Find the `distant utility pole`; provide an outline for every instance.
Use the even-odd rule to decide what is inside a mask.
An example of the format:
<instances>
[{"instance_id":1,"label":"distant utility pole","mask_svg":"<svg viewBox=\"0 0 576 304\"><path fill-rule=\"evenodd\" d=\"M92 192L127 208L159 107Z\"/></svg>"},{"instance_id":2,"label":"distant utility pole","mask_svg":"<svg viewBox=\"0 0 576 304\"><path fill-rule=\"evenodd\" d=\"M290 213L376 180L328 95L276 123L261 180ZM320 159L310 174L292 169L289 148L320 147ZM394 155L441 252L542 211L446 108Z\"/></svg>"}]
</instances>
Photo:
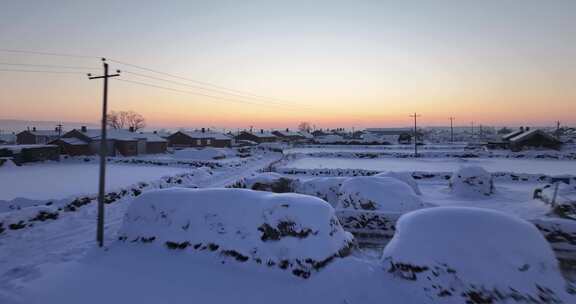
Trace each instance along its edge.
<instances>
[{"instance_id":1,"label":"distant utility pole","mask_svg":"<svg viewBox=\"0 0 576 304\"><path fill-rule=\"evenodd\" d=\"M454 118L455 119L454 117L453 117L448 118L450 119L450 127L451 143L455 142L454 141L453 125Z\"/></svg>"},{"instance_id":2,"label":"distant utility pole","mask_svg":"<svg viewBox=\"0 0 576 304\"><path fill-rule=\"evenodd\" d=\"M558 140L560 137L560 121L557 121L556 124L557 124L556 129L556 136Z\"/></svg>"},{"instance_id":3,"label":"distant utility pole","mask_svg":"<svg viewBox=\"0 0 576 304\"><path fill-rule=\"evenodd\" d=\"M60 122L57 126L58 136L60 138L62 134L62 128L63 126Z\"/></svg>"},{"instance_id":4,"label":"distant utility pole","mask_svg":"<svg viewBox=\"0 0 576 304\"><path fill-rule=\"evenodd\" d=\"M417 137L417 118L421 116L416 113L412 114L414 115L409 115L409 117L413 117L414 119L414 156L416 157L418 156L417 143L418 142Z\"/></svg>"},{"instance_id":5,"label":"distant utility pole","mask_svg":"<svg viewBox=\"0 0 576 304\"><path fill-rule=\"evenodd\" d=\"M473 142L474 136L474 123L472 120L471 125L471 139Z\"/></svg>"},{"instance_id":6,"label":"distant utility pole","mask_svg":"<svg viewBox=\"0 0 576 304\"><path fill-rule=\"evenodd\" d=\"M101 130L100 155L99 189L98 194L98 207L97 230L97 240L99 247L103 247L104 233L104 207L105 185L105 174L107 150L107 138L106 134L107 124L107 105L108 83L108 78L120 76L120 72L118 69L116 74L109 74L108 69L108 65L105 58L102 58L104 71L104 75L100 76L93 76L89 73L87 77L91 80L96 79L103 79L103 100L102 115Z\"/></svg>"}]
</instances>

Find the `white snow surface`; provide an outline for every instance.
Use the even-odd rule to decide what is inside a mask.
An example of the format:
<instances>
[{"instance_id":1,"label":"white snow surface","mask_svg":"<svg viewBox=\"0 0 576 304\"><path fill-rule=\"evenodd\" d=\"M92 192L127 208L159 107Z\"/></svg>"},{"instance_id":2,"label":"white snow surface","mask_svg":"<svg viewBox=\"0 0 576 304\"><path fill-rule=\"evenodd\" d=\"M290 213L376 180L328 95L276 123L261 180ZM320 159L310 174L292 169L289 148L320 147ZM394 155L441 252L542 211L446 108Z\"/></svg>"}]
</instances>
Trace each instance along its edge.
<instances>
[{"instance_id":1,"label":"white snow surface","mask_svg":"<svg viewBox=\"0 0 576 304\"><path fill-rule=\"evenodd\" d=\"M340 195L340 188L344 182L349 178L347 177L318 177L305 180L299 180L294 183L295 192L315 196L321 198L329 203L334 207L336 207L338 203L338 199Z\"/></svg>"},{"instance_id":2,"label":"white snow surface","mask_svg":"<svg viewBox=\"0 0 576 304\"><path fill-rule=\"evenodd\" d=\"M352 177L343 182L340 191L339 201L337 207L344 209L355 209L370 210L386 212L403 212L410 211L425 207L419 196L415 194L412 188L404 182L395 178L387 177L361 176L363 177Z\"/></svg>"},{"instance_id":3,"label":"white snow surface","mask_svg":"<svg viewBox=\"0 0 576 304\"><path fill-rule=\"evenodd\" d=\"M375 175L373 176L380 177L389 177L394 178L403 182L410 186L413 190L415 194L420 195L422 194L420 190L416 181L409 172L397 172L391 171L393 172L383 172Z\"/></svg>"},{"instance_id":4,"label":"white snow surface","mask_svg":"<svg viewBox=\"0 0 576 304\"><path fill-rule=\"evenodd\" d=\"M35 199L39 200L60 199L76 195L91 194L97 193L99 168L97 163L84 163L46 162L48 163L28 164L18 167L0 169L0 200L11 200L17 198ZM189 169L153 166L143 166L107 164L106 182L108 191L140 182L156 180L163 176L174 175L191 171Z\"/></svg>"},{"instance_id":5,"label":"white snow surface","mask_svg":"<svg viewBox=\"0 0 576 304\"><path fill-rule=\"evenodd\" d=\"M331 158L325 157L301 157L283 166L287 168L302 169L327 169L331 168L354 169L379 170L384 171L413 171L436 172L450 172L456 170L462 166L471 165L481 166L491 172L507 172L554 175L561 174L574 174L574 160L521 159L489 158L464 159L444 158L420 158L416 159L390 158L364 159Z\"/></svg>"},{"instance_id":6,"label":"white snow surface","mask_svg":"<svg viewBox=\"0 0 576 304\"><path fill-rule=\"evenodd\" d=\"M343 231L334 213L334 209L324 201L315 197L297 194L278 194L242 189L195 189L174 188L147 192L135 199L128 210L119 234L129 242L142 238L155 237L153 245L165 247L167 242L209 245L214 244L219 246L218 252L232 250L242 255L265 262L270 261L277 263L283 260L301 260L312 259L316 261L322 261L336 254L341 250L348 247L352 239L350 234ZM196 252L192 249L187 252Z\"/></svg>"},{"instance_id":7,"label":"white snow surface","mask_svg":"<svg viewBox=\"0 0 576 304\"><path fill-rule=\"evenodd\" d=\"M449 186L454 194L465 197L469 197L488 196L494 194L494 184L492 174L478 166L465 166L453 173L449 182Z\"/></svg>"},{"instance_id":8,"label":"white snow surface","mask_svg":"<svg viewBox=\"0 0 576 304\"><path fill-rule=\"evenodd\" d=\"M458 207L439 207L419 210L402 215L396 225L396 232L393 238L384 249L382 258L383 266L388 268L392 264L401 264L427 268L427 270L411 273L405 269L396 273L401 277L411 276L415 283L423 287L440 286L442 289L430 289L437 293L444 289L456 294L467 290L484 291L489 293L493 290L500 290L503 294L510 293L511 288L523 295L531 295L538 299L539 292L538 286L551 289L559 298L565 298L565 282L560 273L556 259L550 246L534 225L517 217L486 209ZM435 271L438 275L432 275L430 271Z\"/></svg>"}]
</instances>

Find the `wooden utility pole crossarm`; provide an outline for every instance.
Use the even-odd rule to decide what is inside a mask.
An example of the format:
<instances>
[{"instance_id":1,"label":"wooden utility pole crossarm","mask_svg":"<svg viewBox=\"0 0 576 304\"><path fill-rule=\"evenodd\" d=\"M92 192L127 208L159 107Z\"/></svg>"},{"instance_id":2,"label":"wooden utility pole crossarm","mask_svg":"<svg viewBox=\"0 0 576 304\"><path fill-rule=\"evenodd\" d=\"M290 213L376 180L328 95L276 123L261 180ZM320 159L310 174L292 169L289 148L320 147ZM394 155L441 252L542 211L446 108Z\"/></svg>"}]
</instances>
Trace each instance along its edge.
<instances>
[{"instance_id":1,"label":"wooden utility pole crossarm","mask_svg":"<svg viewBox=\"0 0 576 304\"><path fill-rule=\"evenodd\" d=\"M120 72L118 69L116 74L109 74L109 68L105 58L102 58L104 71L104 75L100 76L93 76L89 73L87 77L91 80L96 79L103 79L103 105L102 110L101 133L100 152L99 150L100 158L98 198L98 208L97 231L97 240L99 248L103 246L104 234L104 208L105 186L106 157L107 155L107 106L108 82L108 78L120 76Z\"/></svg>"}]
</instances>

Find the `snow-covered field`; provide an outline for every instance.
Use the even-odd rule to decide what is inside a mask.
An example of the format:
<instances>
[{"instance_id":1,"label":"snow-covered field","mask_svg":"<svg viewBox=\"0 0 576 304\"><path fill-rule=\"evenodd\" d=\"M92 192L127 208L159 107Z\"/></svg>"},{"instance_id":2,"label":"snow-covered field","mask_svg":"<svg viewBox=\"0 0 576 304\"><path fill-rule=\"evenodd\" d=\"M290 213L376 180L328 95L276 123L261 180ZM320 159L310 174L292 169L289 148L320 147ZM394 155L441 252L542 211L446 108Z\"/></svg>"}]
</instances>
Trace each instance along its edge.
<instances>
[{"instance_id":1,"label":"snow-covered field","mask_svg":"<svg viewBox=\"0 0 576 304\"><path fill-rule=\"evenodd\" d=\"M73 303L295 303L576 303L576 299L566 278L574 279L574 272L560 273L558 248L565 246L562 257L575 260L576 222L551 216L551 206L534 197L534 190L545 185L546 180L492 179L492 172L575 175L575 161L558 160L491 158L389 158L365 159L305 156L304 154L338 150L360 152L379 148L368 147L330 147L292 148L278 169L350 168L389 171L373 176L315 177L303 170L300 174L258 173L283 158L281 154L253 149L245 158L215 150L181 152L177 155L152 156L141 160L170 160L156 165L145 163L109 164L108 185L119 187L149 182L141 193L124 196L106 206L106 248L95 248L96 203L83 205L72 212L60 211L57 218L31 222L23 228L0 228L0 269L0 304ZM0 201L23 197L43 200L96 192L98 164L72 161L0 168ZM376 237L382 227L388 229L385 242L369 248L356 247L365 235ZM180 182L152 182L166 175L173 176L184 172L199 172ZM218 165L201 169L177 163L179 159L208 161ZM411 170L443 174L438 178L412 179ZM453 151L463 147L429 146L428 150ZM175 186L209 188L205 189L156 189ZM222 189L228 186L261 190ZM547 223L551 225L537 228L537 223Z\"/></svg>"},{"instance_id":2,"label":"snow-covered field","mask_svg":"<svg viewBox=\"0 0 576 304\"><path fill-rule=\"evenodd\" d=\"M286 168L307 169L342 168L347 169L365 169L387 171L414 171L437 172L451 172L464 165L477 165L482 167L491 172L507 172L551 175L568 174L572 175L576 174L576 161L566 160L519 159L484 158L462 159L451 159L447 158L441 159L412 158L408 159L387 158L373 159L357 159L335 158L307 157L301 157L284 165Z\"/></svg>"},{"instance_id":3,"label":"snow-covered field","mask_svg":"<svg viewBox=\"0 0 576 304\"><path fill-rule=\"evenodd\" d=\"M97 194L99 167L98 163L61 163L49 162L37 164L28 164L18 167L4 168L0 167L0 200L11 200L17 198L23 198L41 200L60 199L75 195L90 194ZM106 183L109 189L114 189L130 185L139 182L145 182L158 179L163 176L186 172L186 169L180 168L149 166L139 166L108 164L107 168Z\"/></svg>"}]
</instances>

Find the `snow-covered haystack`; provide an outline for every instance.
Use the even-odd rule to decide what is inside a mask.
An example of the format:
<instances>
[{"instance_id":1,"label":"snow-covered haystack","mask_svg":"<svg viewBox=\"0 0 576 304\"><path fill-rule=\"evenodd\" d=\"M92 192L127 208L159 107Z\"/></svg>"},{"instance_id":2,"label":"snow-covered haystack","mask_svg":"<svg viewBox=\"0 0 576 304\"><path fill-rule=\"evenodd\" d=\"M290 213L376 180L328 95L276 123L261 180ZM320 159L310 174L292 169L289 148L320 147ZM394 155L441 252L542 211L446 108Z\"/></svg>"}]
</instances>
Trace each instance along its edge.
<instances>
[{"instance_id":1,"label":"snow-covered haystack","mask_svg":"<svg viewBox=\"0 0 576 304\"><path fill-rule=\"evenodd\" d=\"M493 178L491 174L481 167L477 166L466 166L462 167L452 174L449 183L452 192L458 195L467 197L482 196L491 196L494 192L494 187Z\"/></svg>"},{"instance_id":2,"label":"snow-covered haystack","mask_svg":"<svg viewBox=\"0 0 576 304\"><path fill-rule=\"evenodd\" d=\"M256 190L273 192L278 193L282 193L293 192L294 186L294 182L292 179L284 177L278 173L270 172L265 173L261 173L244 179L244 186L249 189Z\"/></svg>"},{"instance_id":3,"label":"snow-covered haystack","mask_svg":"<svg viewBox=\"0 0 576 304\"><path fill-rule=\"evenodd\" d=\"M380 177L389 177L397 179L405 183L410 186L413 190L415 194L420 195L422 194L416 181L409 172L396 172L390 171L392 172L383 172L375 175L373 176Z\"/></svg>"},{"instance_id":4,"label":"snow-covered haystack","mask_svg":"<svg viewBox=\"0 0 576 304\"><path fill-rule=\"evenodd\" d=\"M338 202L340 188L341 186L347 178L345 177L319 177L299 182L294 184L294 192L304 194L315 196L321 198L329 203L335 207Z\"/></svg>"},{"instance_id":5,"label":"snow-covered haystack","mask_svg":"<svg viewBox=\"0 0 576 304\"><path fill-rule=\"evenodd\" d=\"M383 265L387 271L396 277L414 282L415 287L434 299L454 300L461 303L490 303L499 302L542 303L561 303L566 296L566 283L560 273L556 259L550 246L533 224L516 217L495 211L485 209L454 207L440 207L420 210L403 215L397 223L395 235L383 252Z\"/></svg>"},{"instance_id":6,"label":"snow-covered haystack","mask_svg":"<svg viewBox=\"0 0 576 304\"><path fill-rule=\"evenodd\" d=\"M194 148L187 148L179 150L174 151L173 157L177 159L182 159L205 160L213 160L222 159L226 158L226 153L221 149L207 147L207 148L198 149Z\"/></svg>"},{"instance_id":7,"label":"snow-covered haystack","mask_svg":"<svg viewBox=\"0 0 576 304\"><path fill-rule=\"evenodd\" d=\"M415 194L412 188L404 182L400 181L396 178L386 177L362 176L364 177L355 177L347 179L341 186L338 204L338 208L346 209L367 210L386 212L403 212L410 211L425 207L419 196Z\"/></svg>"},{"instance_id":8,"label":"snow-covered haystack","mask_svg":"<svg viewBox=\"0 0 576 304\"><path fill-rule=\"evenodd\" d=\"M307 278L314 272L320 270L336 258L347 256L351 250L353 239L351 235L343 230L331 206L322 200L311 196L296 194L277 194L241 189L194 189L175 188L148 192L141 195L130 205L119 235L120 242L133 243L144 243L159 246L192 254L203 252L213 252L224 258L228 257L240 262L251 261L255 263L291 271L294 275Z\"/></svg>"}]
</instances>

